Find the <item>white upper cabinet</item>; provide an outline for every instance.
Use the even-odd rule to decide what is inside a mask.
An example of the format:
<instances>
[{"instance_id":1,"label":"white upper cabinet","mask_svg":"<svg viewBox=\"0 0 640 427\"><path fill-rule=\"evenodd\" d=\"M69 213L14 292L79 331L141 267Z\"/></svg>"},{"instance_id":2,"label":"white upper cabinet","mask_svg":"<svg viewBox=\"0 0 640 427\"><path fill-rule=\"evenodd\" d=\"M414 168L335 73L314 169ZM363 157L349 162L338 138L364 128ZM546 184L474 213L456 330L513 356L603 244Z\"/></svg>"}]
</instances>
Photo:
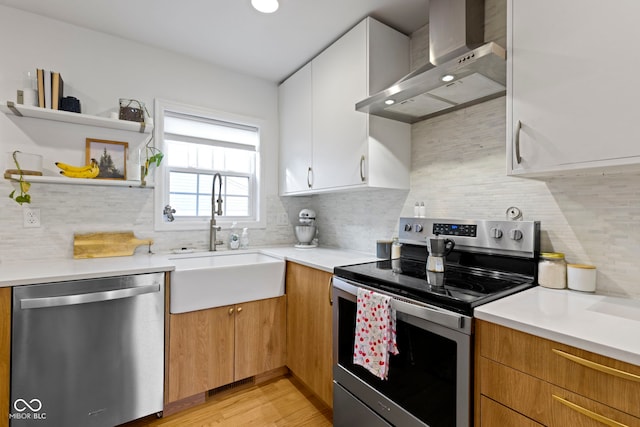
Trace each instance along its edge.
<instances>
[{"instance_id":1,"label":"white upper cabinet","mask_svg":"<svg viewBox=\"0 0 640 427\"><path fill-rule=\"evenodd\" d=\"M640 163L640 137L635 126L640 120L640 86L636 84L634 71L640 66L640 54L637 49L640 31L637 19L640 14L640 2L636 0L619 0L604 3L594 0L508 0L507 97L507 167L509 175L551 175L590 169L614 168Z\"/></svg>"},{"instance_id":2,"label":"white upper cabinet","mask_svg":"<svg viewBox=\"0 0 640 427\"><path fill-rule=\"evenodd\" d=\"M281 194L305 194L343 189L366 187L409 189L410 145L410 125L355 111L355 103L389 86L406 74L409 69L409 38L372 18L366 18L325 50L280 86L281 139L280 144Z\"/></svg>"},{"instance_id":3,"label":"white upper cabinet","mask_svg":"<svg viewBox=\"0 0 640 427\"><path fill-rule=\"evenodd\" d=\"M309 191L312 185L312 128L311 63L310 62L280 85L279 92L280 140L280 180L282 192L292 194Z\"/></svg>"}]
</instances>

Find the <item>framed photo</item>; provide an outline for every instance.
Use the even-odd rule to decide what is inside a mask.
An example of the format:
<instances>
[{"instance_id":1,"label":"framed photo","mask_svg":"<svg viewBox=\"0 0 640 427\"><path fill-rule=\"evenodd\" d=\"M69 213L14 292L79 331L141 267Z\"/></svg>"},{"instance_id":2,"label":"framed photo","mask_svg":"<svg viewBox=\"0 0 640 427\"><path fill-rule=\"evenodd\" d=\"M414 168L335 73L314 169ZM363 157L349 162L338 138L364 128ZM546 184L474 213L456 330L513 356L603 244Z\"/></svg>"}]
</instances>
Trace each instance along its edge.
<instances>
[{"instance_id":1,"label":"framed photo","mask_svg":"<svg viewBox=\"0 0 640 427\"><path fill-rule=\"evenodd\" d=\"M128 142L122 142L96 139L90 138L86 138L86 164L89 164L92 158L98 162L100 170L99 175L95 178L103 179L126 180L126 160L128 156Z\"/></svg>"}]
</instances>

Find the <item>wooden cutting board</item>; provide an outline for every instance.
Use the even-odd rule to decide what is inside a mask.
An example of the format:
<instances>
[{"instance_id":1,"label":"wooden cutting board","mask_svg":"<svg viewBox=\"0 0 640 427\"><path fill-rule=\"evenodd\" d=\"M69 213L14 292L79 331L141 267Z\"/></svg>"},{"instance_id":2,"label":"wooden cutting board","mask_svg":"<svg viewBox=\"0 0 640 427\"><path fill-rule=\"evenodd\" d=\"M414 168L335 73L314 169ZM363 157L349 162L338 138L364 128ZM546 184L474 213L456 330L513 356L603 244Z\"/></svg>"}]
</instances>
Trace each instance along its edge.
<instances>
[{"instance_id":1,"label":"wooden cutting board","mask_svg":"<svg viewBox=\"0 0 640 427\"><path fill-rule=\"evenodd\" d=\"M149 245L153 244L153 239L137 239L132 231L127 232L103 232L84 234L74 234L74 258L78 259L89 258L111 257L124 256L131 256L139 245Z\"/></svg>"}]
</instances>

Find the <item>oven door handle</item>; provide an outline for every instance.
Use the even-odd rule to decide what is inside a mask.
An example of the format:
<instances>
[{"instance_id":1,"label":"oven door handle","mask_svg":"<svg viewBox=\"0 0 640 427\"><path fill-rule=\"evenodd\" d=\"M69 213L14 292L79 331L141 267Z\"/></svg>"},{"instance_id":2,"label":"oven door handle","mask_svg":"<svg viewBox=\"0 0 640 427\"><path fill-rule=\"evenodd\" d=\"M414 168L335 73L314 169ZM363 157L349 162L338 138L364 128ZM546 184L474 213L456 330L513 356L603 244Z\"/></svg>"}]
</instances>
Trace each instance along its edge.
<instances>
[{"instance_id":1,"label":"oven door handle","mask_svg":"<svg viewBox=\"0 0 640 427\"><path fill-rule=\"evenodd\" d=\"M429 321L454 329L462 329L464 326L464 317L455 313L447 311L446 312L406 302L392 298L391 303L391 307L396 310L397 313L402 313L423 319Z\"/></svg>"},{"instance_id":2,"label":"oven door handle","mask_svg":"<svg viewBox=\"0 0 640 427\"><path fill-rule=\"evenodd\" d=\"M429 321L453 329L463 329L471 327L464 324L466 319L469 317L447 310L435 308L415 304L394 298L392 294L391 297L391 306L398 313L402 313ZM359 284L348 282L343 279L333 276L333 286L352 295L357 296L357 291ZM389 295L386 293L371 289L379 293ZM361 287L366 289L366 285Z\"/></svg>"}]
</instances>

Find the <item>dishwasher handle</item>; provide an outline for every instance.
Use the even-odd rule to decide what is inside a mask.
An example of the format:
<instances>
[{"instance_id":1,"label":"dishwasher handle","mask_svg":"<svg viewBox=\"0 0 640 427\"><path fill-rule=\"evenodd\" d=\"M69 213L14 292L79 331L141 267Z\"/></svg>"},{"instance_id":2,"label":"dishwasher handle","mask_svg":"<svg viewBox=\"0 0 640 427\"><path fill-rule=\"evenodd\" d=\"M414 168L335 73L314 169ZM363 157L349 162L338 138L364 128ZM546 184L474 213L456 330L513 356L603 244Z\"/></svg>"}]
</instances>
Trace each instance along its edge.
<instances>
[{"instance_id":1,"label":"dishwasher handle","mask_svg":"<svg viewBox=\"0 0 640 427\"><path fill-rule=\"evenodd\" d=\"M92 293L88 293L60 296L45 297L41 298L25 298L19 300L21 309L31 309L55 307L82 304L127 298L160 291L160 284L157 283L150 285L105 291Z\"/></svg>"}]
</instances>

